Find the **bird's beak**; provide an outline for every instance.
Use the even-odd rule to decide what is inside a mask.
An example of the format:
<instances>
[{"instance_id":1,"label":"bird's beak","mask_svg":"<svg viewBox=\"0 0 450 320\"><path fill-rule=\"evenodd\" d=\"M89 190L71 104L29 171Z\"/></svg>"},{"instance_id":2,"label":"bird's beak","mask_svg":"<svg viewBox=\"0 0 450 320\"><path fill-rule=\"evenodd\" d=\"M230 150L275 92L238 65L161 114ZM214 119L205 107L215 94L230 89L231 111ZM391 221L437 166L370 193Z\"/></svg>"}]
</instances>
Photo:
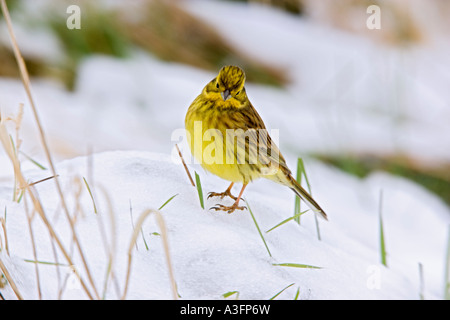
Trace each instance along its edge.
<instances>
[{"instance_id":1,"label":"bird's beak","mask_svg":"<svg viewBox=\"0 0 450 320\"><path fill-rule=\"evenodd\" d=\"M224 92L221 92L221 96L224 101L228 100L231 96L229 90L225 90Z\"/></svg>"}]
</instances>

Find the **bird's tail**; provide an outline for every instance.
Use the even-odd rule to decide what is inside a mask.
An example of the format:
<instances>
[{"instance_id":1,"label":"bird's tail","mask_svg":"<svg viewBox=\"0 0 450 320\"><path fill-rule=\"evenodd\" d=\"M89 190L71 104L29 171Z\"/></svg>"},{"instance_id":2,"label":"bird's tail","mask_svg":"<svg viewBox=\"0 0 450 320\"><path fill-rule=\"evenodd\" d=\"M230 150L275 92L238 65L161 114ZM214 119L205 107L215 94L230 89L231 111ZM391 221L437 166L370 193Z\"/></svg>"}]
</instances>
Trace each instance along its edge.
<instances>
[{"instance_id":1,"label":"bird's tail","mask_svg":"<svg viewBox=\"0 0 450 320\"><path fill-rule=\"evenodd\" d=\"M307 191L293 178L291 174L288 174L286 177L289 183L288 186L295 192L297 196L305 202L308 206L312 210L316 213L321 215L325 220L328 220L327 217L326 213L324 211L317 203Z\"/></svg>"}]
</instances>

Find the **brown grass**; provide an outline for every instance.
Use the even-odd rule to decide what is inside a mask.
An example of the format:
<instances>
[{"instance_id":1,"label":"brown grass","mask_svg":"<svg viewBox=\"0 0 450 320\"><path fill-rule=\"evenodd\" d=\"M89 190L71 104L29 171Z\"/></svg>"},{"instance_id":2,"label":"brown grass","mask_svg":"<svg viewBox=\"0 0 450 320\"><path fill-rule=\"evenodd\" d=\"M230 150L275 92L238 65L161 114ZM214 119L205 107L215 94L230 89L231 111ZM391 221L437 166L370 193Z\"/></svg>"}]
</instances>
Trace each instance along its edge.
<instances>
[{"instance_id":1,"label":"brown grass","mask_svg":"<svg viewBox=\"0 0 450 320\"><path fill-rule=\"evenodd\" d=\"M167 229L162 215L160 211L151 209L147 209L141 213L135 226L134 230L128 249L128 265L126 274L126 278L124 290L122 295L122 299L125 299L128 291L131 268L133 247L135 246L137 238L144 222L151 214L155 215L157 222L161 232L168 271L171 284L172 294L174 300L178 298L177 288L173 271L171 259L169 252L169 247L167 235Z\"/></svg>"},{"instance_id":2,"label":"brown grass","mask_svg":"<svg viewBox=\"0 0 450 320\"><path fill-rule=\"evenodd\" d=\"M129 19L129 14L119 13L118 17L124 35L134 43L164 60L180 62L216 72L223 66L229 64L236 64L243 68L249 81L260 82L275 85L284 85L289 81L284 70L278 67L260 62L254 57L244 54L233 46L215 29L207 23L195 17L181 8L176 1L155 0L146 3L138 9L140 14L133 14L133 18Z\"/></svg>"},{"instance_id":3,"label":"brown grass","mask_svg":"<svg viewBox=\"0 0 450 320\"><path fill-rule=\"evenodd\" d=\"M163 60L177 62L216 72L225 64L236 64L245 69L249 81L281 86L289 82L286 70L260 61L251 55L245 54L229 43L221 33L209 24L186 11L174 0L168 1L156 0L131 3L121 10L106 9L91 1L78 1L83 13L80 30L67 30L64 1L54 1L54 6L49 6L49 12L39 19L32 17L29 23L50 28L61 44L64 52L63 61L44 61L31 55L26 57L28 73L37 76L57 79L64 83L68 89L73 89L76 82L78 64L85 58L93 54L100 54L125 58L137 47L152 54ZM11 49L0 44L0 62L0 75L19 78L20 74L14 64L15 54ZM73 3L66 1L66 7Z\"/></svg>"},{"instance_id":4,"label":"brown grass","mask_svg":"<svg viewBox=\"0 0 450 320\"><path fill-rule=\"evenodd\" d=\"M131 249L136 241L136 231L132 236L130 248L128 252L128 268L123 293L119 288L119 282L114 270L114 259L116 251L116 240L114 236L116 230L115 215L111 199L105 188L95 184L106 201L108 217L111 227L112 242L108 242L106 236L107 232L101 214L97 214L99 230L107 257L107 266L101 296L95 284L94 279L81 245L81 240L76 231L75 226L77 219L84 213L81 204L81 197L87 189L95 206L95 191L94 184L89 185L85 179L86 190L81 178L75 179L70 186L74 189L72 195L62 189L38 114L38 109L33 98L28 71L16 41L11 20L5 0L0 0L1 7L7 24L14 54L23 84L38 130L44 152L52 175L44 179L29 183L23 173L19 157L21 142L19 134L23 112L23 105L20 106L16 117L3 117L0 113L0 142L14 168L14 201L22 201L27 219L33 255L33 261L35 265L35 276L37 284L38 298L42 299L40 275L38 266L39 262L33 227L33 221L40 218L48 231L55 260L56 271L59 283L58 298L61 298L67 284L68 274L63 281L59 272L58 252L62 254L68 265L75 272L82 289L89 299L101 299L106 297L107 287L110 282L114 283L117 296L125 299L129 285L132 255ZM64 212L63 216L70 226L72 242L66 247L62 241L53 225L49 220L36 189L36 184L49 180L54 181L60 204L60 209ZM169 251L167 233L163 218L157 210L149 209L142 214L137 222L139 231L146 217L152 213L156 214L158 225L160 226L174 300L177 298L176 288ZM14 275L10 273L0 257L0 271L5 277L18 299L24 298L14 280ZM4 218L0 218L3 234L4 243L0 241L1 248L9 255L9 249L7 233L7 225ZM76 252L80 258L84 271L82 276L75 267L73 256ZM70 195L74 200L74 215L70 215L66 199ZM89 180L93 181L92 157L88 157L88 168ZM15 125L15 138L9 133L8 126L12 121ZM19 193L23 198L19 197Z\"/></svg>"},{"instance_id":5,"label":"brown grass","mask_svg":"<svg viewBox=\"0 0 450 320\"><path fill-rule=\"evenodd\" d=\"M20 73L23 85L37 126L43 149L45 154L53 176L57 175L42 125L39 117L37 108L31 90L29 74L17 43L8 9L5 0L1 0L1 7L7 25L12 47ZM5 127L2 125L1 136L1 141L13 165L15 178L28 195L33 205L34 209L39 215L48 229L51 236L67 260L70 265L74 264L68 252L64 247L61 241L48 219L34 187L29 185L21 171L19 159L9 138ZM70 225L73 235L74 242L78 250L91 286L91 290L81 278L80 282L87 295L91 298L95 297L100 298L94 284L93 278L90 272L75 229L73 222L70 218L69 212L61 186L58 179L53 179L56 187L63 210ZM92 290L93 294L89 291Z\"/></svg>"},{"instance_id":6,"label":"brown grass","mask_svg":"<svg viewBox=\"0 0 450 320\"><path fill-rule=\"evenodd\" d=\"M358 34L380 43L399 47L425 43L431 40L435 33L440 33L445 36L449 29L448 18L450 11L450 7L447 1L433 0L424 1L418 0L391 0L387 1L379 0L324 0L320 1L312 0L301 0L304 5L305 16L306 15L320 23ZM369 30L366 26L366 21L369 15L366 11L370 5L376 5L380 7L381 11L381 29Z\"/></svg>"}]
</instances>

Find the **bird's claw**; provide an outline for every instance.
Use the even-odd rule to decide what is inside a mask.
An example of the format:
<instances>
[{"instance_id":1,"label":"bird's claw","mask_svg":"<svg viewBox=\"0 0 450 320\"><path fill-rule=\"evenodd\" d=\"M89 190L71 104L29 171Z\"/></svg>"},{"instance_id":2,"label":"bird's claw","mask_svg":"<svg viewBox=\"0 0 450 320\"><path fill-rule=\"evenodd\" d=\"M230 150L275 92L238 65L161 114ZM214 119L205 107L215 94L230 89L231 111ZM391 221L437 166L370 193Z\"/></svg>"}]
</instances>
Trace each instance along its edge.
<instances>
[{"instance_id":1,"label":"bird's claw","mask_svg":"<svg viewBox=\"0 0 450 320\"><path fill-rule=\"evenodd\" d=\"M233 196L230 192L224 191L226 192L219 193L213 192L209 192L208 195L207 199L211 198L212 197L220 197L222 199L226 196L227 196L233 199L233 200L237 200L237 197Z\"/></svg>"},{"instance_id":2,"label":"bird's claw","mask_svg":"<svg viewBox=\"0 0 450 320\"><path fill-rule=\"evenodd\" d=\"M231 213L235 211L237 208L237 210L241 210L248 209L244 206L238 206L237 203L236 203L231 206L225 206L221 204L217 204L214 206L210 208L210 210L221 211L225 211L230 214Z\"/></svg>"}]
</instances>

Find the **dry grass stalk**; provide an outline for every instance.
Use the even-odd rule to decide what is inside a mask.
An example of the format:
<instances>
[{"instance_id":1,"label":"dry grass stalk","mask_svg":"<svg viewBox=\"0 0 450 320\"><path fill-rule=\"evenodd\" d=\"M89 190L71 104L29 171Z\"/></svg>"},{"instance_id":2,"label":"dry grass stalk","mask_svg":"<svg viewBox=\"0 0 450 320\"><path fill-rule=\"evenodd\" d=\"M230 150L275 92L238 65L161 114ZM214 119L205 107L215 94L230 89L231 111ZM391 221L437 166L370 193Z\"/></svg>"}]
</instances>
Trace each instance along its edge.
<instances>
[{"instance_id":1,"label":"dry grass stalk","mask_svg":"<svg viewBox=\"0 0 450 320\"><path fill-rule=\"evenodd\" d=\"M53 176L57 176L55 168L45 136L44 132L31 91L29 75L23 58L17 43L8 9L5 0L0 0L1 7L7 26L13 50L20 72L21 77L36 123L43 148ZM96 298L100 298L83 252L72 220L69 213L61 186L58 179L54 179L56 187L64 213L70 225L73 235L73 239L80 256L90 284ZM26 189L36 210L49 230L52 237L56 242L69 264L73 265L72 260L68 254L58 236L48 220L37 196L36 191L32 186L28 186ZM2 141L4 147L13 163L15 175L23 187L27 185L25 178L21 174L19 162L14 160L18 158L14 156L14 148L5 142L4 135ZM80 279L81 285L90 298L94 298L85 283Z\"/></svg>"},{"instance_id":2,"label":"dry grass stalk","mask_svg":"<svg viewBox=\"0 0 450 320\"><path fill-rule=\"evenodd\" d=\"M0 251L1 251L5 250L8 256L10 255L9 250L8 238L7 234L6 223L6 208L5 206L4 217L0 217L0 223L2 227L3 232L4 244L2 239L0 236Z\"/></svg>"},{"instance_id":3,"label":"dry grass stalk","mask_svg":"<svg viewBox=\"0 0 450 320\"><path fill-rule=\"evenodd\" d=\"M23 298L18 289L14 281L3 262L1 258L0 259L0 270L3 274L7 280L12 289L16 296L19 300L23 300Z\"/></svg>"},{"instance_id":4,"label":"dry grass stalk","mask_svg":"<svg viewBox=\"0 0 450 320\"><path fill-rule=\"evenodd\" d=\"M29 196L32 204L34 213L38 213L46 226L52 239L56 242L59 248L70 265L74 265L70 255L68 253L45 214L44 210L37 195L34 185L29 185L21 170L21 166L17 151L9 135L6 126L6 122L13 119L10 118L0 117L0 141L4 149L14 168L14 175L18 188L22 188L25 190L25 194ZM92 299L93 297L84 281L80 278L80 282L87 295ZM32 237L33 252L35 250L35 244ZM28 223L31 224L32 219L28 218ZM27 214L29 218L32 216ZM28 228L31 228L30 224Z\"/></svg>"},{"instance_id":5,"label":"dry grass stalk","mask_svg":"<svg viewBox=\"0 0 450 320\"><path fill-rule=\"evenodd\" d=\"M166 260L167 265L169 273L169 277L171 282L171 286L173 298L175 301L178 297L177 289L170 256L169 249L166 226L162 215L160 211L152 209L146 209L140 216L137 222L133 233L131 239L128 249L128 263L126 276L126 280L124 290L122 295L122 299L125 299L127 294L128 289L131 270L132 256L133 248L135 244L143 224L147 217L154 213L161 232Z\"/></svg>"},{"instance_id":6,"label":"dry grass stalk","mask_svg":"<svg viewBox=\"0 0 450 320\"><path fill-rule=\"evenodd\" d=\"M29 186L33 186L42 182L58 177L56 176L51 176L46 178L30 183L29 182Z\"/></svg>"},{"instance_id":7,"label":"dry grass stalk","mask_svg":"<svg viewBox=\"0 0 450 320\"><path fill-rule=\"evenodd\" d=\"M183 165L185 169L189 179L193 187L194 186L195 188L195 184L191 175L188 169L181 152L177 144L175 144L176 147L179 155L181 159Z\"/></svg>"},{"instance_id":8,"label":"dry grass stalk","mask_svg":"<svg viewBox=\"0 0 450 320\"><path fill-rule=\"evenodd\" d=\"M110 227L111 240L112 241L108 242L104 225L102 221L102 215L98 214L100 232L105 251L108 258L107 269L106 273L103 287L102 298L105 298L109 279L114 282L117 296L120 297L120 293L118 287L117 279L115 276L114 269L115 253L117 250L117 240L116 236L117 226L115 216L115 212L113 207L111 198L106 190L103 186L99 185L99 188L106 202L108 208L107 211L109 215Z\"/></svg>"},{"instance_id":9,"label":"dry grass stalk","mask_svg":"<svg viewBox=\"0 0 450 320\"><path fill-rule=\"evenodd\" d=\"M221 33L208 23L196 17L185 10L179 1L171 1L156 0L152 1L145 1L137 6L129 6L136 11L127 12L127 10L115 13L115 19L120 22L121 27L118 31L132 43L164 60L177 62L216 72L225 64L236 64L246 70L247 80L277 85L283 85L290 82L285 69L259 61L253 56L244 53L229 43Z\"/></svg>"},{"instance_id":10,"label":"dry grass stalk","mask_svg":"<svg viewBox=\"0 0 450 320\"><path fill-rule=\"evenodd\" d=\"M26 197L25 196L24 202L25 210L27 218L29 232L32 245L33 257L35 261L39 261L37 255L36 244L32 226L32 224L35 213L34 211L30 214L28 205ZM36 280L37 283L38 297L40 301L42 298L42 293L41 289L39 272L38 263L34 263L35 268Z\"/></svg>"}]
</instances>

